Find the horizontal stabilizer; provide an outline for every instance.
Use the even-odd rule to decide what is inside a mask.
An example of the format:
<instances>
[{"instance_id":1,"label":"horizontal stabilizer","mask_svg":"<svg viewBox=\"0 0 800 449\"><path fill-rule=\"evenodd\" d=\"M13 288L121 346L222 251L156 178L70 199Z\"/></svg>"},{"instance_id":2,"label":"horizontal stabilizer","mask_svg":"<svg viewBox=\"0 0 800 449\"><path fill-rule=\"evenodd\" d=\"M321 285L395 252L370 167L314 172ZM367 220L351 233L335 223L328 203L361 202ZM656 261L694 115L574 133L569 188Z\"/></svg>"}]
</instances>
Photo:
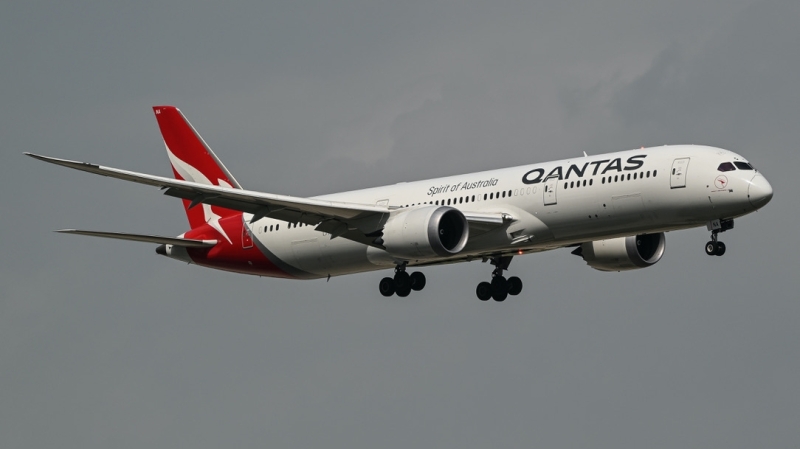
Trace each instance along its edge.
<instances>
[{"instance_id":1,"label":"horizontal stabilizer","mask_svg":"<svg viewBox=\"0 0 800 449\"><path fill-rule=\"evenodd\" d=\"M91 231L71 229L65 229L54 231L61 233L74 234L114 239L135 241L170 245L190 248L205 248L212 247L217 244L217 240L197 240L180 238L126 233L108 232Z\"/></svg>"}]
</instances>

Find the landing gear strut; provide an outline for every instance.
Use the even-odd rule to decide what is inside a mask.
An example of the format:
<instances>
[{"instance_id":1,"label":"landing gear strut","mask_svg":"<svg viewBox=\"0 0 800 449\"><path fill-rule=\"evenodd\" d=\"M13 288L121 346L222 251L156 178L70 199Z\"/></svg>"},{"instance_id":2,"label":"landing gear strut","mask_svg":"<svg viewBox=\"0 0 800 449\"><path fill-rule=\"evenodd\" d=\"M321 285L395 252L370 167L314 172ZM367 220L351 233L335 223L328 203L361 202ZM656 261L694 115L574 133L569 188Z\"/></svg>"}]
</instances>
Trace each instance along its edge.
<instances>
[{"instance_id":1,"label":"landing gear strut","mask_svg":"<svg viewBox=\"0 0 800 449\"><path fill-rule=\"evenodd\" d=\"M712 221L707 225L708 229L712 231L711 237L711 241L707 242L705 246L705 251L708 256L721 256L725 254L726 248L725 244L718 240L718 233L728 230L733 228L733 219L726 219L724 220L716 220Z\"/></svg>"},{"instance_id":2,"label":"landing gear strut","mask_svg":"<svg viewBox=\"0 0 800 449\"><path fill-rule=\"evenodd\" d=\"M508 295L516 296L522 291L522 281L516 276L506 279L503 275L503 271L508 269L512 256L502 256L491 258L491 262L495 267L492 274L492 282L480 282L476 289L476 294L480 300L485 301L491 298L498 302L504 301Z\"/></svg>"},{"instance_id":3,"label":"landing gear strut","mask_svg":"<svg viewBox=\"0 0 800 449\"><path fill-rule=\"evenodd\" d=\"M409 295L412 290L419 291L425 287L426 283L426 279L423 273L419 272L414 272L409 275L406 271L406 262L395 267L395 273L394 277L386 277L381 280L379 284L379 289L381 294L386 297L391 296L396 293L400 297L405 297Z\"/></svg>"}]
</instances>

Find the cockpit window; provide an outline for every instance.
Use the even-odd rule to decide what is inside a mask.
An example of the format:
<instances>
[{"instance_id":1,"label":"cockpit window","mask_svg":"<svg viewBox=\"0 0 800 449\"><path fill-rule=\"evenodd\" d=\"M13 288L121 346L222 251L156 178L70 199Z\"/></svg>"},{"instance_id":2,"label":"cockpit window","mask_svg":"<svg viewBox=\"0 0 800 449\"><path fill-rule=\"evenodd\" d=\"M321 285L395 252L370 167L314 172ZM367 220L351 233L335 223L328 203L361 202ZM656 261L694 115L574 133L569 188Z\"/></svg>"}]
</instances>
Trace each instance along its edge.
<instances>
[{"instance_id":1,"label":"cockpit window","mask_svg":"<svg viewBox=\"0 0 800 449\"><path fill-rule=\"evenodd\" d=\"M723 172L732 171L736 169L732 163L730 162L726 162L719 165L718 170L719 171Z\"/></svg>"},{"instance_id":2,"label":"cockpit window","mask_svg":"<svg viewBox=\"0 0 800 449\"><path fill-rule=\"evenodd\" d=\"M754 169L751 164L744 162L738 161L734 162L734 163L737 168L741 170L754 170Z\"/></svg>"}]
</instances>

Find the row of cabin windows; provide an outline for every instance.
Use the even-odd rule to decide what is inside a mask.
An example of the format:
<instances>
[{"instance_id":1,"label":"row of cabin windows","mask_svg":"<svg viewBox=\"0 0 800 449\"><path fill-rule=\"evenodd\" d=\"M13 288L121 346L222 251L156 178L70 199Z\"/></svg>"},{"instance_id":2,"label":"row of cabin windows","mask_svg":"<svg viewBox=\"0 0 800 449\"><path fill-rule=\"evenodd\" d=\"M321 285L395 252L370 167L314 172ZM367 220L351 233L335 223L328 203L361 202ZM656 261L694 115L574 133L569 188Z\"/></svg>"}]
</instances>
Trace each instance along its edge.
<instances>
[{"instance_id":1,"label":"row of cabin windows","mask_svg":"<svg viewBox=\"0 0 800 449\"><path fill-rule=\"evenodd\" d=\"M401 206L406 208L410 206L423 205L453 205L474 202L481 199L476 197L476 195L462 197L418 203L413 203L409 205ZM510 190L487 193L483 194L483 201L510 197L520 195L531 194L532 189L528 186L527 190L524 188L516 190ZM264 226L264 233L278 231L280 224ZM288 223L288 229L291 229L299 227L309 226L311 225L300 223Z\"/></svg>"},{"instance_id":2,"label":"row of cabin windows","mask_svg":"<svg viewBox=\"0 0 800 449\"><path fill-rule=\"evenodd\" d=\"M403 206L399 206L404 208L416 206L417 204L422 205L453 205L474 202L476 202L476 195L462 197L454 198L418 203L407 204ZM511 197L513 192L514 196L518 194L525 194L525 189L523 188L516 192L512 190L488 193L483 195L483 200L490 200ZM528 193L530 193L531 187L528 188ZM478 197L477 200L481 200Z\"/></svg>"},{"instance_id":3,"label":"row of cabin windows","mask_svg":"<svg viewBox=\"0 0 800 449\"><path fill-rule=\"evenodd\" d=\"M601 184L631 180L642 179L651 177L651 171L639 172L610 176L601 178ZM593 185L593 179L589 179L587 184L587 180L579 181L564 182L564 189L584 187ZM652 171L652 177L657 177L657 170Z\"/></svg>"},{"instance_id":4,"label":"row of cabin windows","mask_svg":"<svg viewBox=\"0 0 800 449\"><path fill-rule=\"evenodd\" d=\"M274 225L264 226L264 233L269 232L278 231L280 228L280 224L276 224ZM292 229L294 228L311 226L311 225L303 223L299 223L295 222L296 223L288 223L287 226L288 229Z\"/></svg>"}]
</instances>

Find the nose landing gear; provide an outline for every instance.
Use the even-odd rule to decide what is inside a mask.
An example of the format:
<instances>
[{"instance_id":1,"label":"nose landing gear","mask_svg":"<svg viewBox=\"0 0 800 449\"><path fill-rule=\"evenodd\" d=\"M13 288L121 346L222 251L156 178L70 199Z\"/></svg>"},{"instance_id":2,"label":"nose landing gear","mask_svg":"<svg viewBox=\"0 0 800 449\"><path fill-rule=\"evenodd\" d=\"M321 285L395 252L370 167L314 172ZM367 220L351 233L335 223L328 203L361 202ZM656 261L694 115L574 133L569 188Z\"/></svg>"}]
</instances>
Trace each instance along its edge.
<instances>
[{"instance_id":1,"label":"nose landing gear","mask_svg":"<svg viewBox=\"0 0 800 449\"><path fill-rule=\"evenodd\" d=\"M522 290L523 285L521 279L515 276L506 279L503 275L503 271L507 269L513 256L505 256L503 257L496 257L491 259L491 263L496 267L492 274L492 282L480 282L476 289L476 294L480 300L486 301L491 298L498 302L503 302L510 295L514 296L519 294Z\"/></svg>"},{"instance_id":2,"label":"nose landing gear","mask_svg":"<svg viewBox=\"0 0 800 449\"><path fill-rule=\"evenodd\" d=\"M720 256L724 255L726 251L726 247L724 243L718 240L718 233L728 230L733 228L733 219L727 219L723 220L713 220L707 225L708 229L712 231L711 237L711 241L707 242L705 246L705 251L708 256Z\"/></svg>"},{"instance_id":3,"label":"nose landing gear","mask_svg":"<svg viewBox=\"0 0 800 449\"><path fill-rule=\"evenodd\" d=\"M396 293L400 297L407 297L412 290L419 291L425 287L426 283L426 279L423 273L419 272L414 272L409 275L406 271L406 263L396 266L394 277L386 277L381 280L379 284L379 291L384 297L389 297Z\"/></svg>"}]
</instances>

